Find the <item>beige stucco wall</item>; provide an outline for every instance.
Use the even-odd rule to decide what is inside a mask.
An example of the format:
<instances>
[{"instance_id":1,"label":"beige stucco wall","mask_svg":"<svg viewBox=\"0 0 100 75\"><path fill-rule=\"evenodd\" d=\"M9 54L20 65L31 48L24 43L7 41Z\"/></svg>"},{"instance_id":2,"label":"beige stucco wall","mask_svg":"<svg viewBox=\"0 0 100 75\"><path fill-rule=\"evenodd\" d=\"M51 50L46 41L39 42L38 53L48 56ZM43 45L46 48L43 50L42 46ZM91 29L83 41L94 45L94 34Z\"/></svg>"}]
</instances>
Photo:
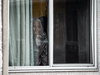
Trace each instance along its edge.
<instances>
[{"instance_id":1,"label":"beige stucco wall","mask_svg":"<svg viewBox=\"0 0 100 75\"><path fill-rule=\"evenodd\" d=\"M0 75L2 75L2 16L1 18L2 14L1 16L2 12L2 6L1 2L2 4L1 0L0 1Z\"/></svg>"},{"instance_id":2,"label":"beige stucco wall","mask_svg":"<svg viewBox=\"0 0 100 75\"><path fill-rule=\"evenodd\" d=\"M41 73L9 73L9 75L100 75L100 69L99 72L55 72ZM2 4L1 0L0 1L0 75L2 75L2 63L3 65L2 56L3 56L2 53L3 52L2 49ZM99 1L99 8L98 6L99 10L99 17L98 15L99 19L99 36L98 34L99 40L99 46L100 44L100 0ZM99 54L100 54L100 45L99 47ZM99 69L100 67L100 60L99 61ZM100 55L99 55L99 59L100 59Z\"/></svg>"}]
</instances>

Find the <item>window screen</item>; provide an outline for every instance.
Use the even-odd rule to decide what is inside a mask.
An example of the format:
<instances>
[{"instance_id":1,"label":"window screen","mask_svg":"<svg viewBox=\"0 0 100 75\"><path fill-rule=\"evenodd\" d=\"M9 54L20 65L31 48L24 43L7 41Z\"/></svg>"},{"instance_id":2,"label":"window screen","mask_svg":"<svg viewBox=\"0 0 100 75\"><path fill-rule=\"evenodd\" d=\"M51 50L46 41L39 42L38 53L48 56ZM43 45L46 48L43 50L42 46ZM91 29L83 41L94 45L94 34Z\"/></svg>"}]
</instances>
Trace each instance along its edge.
<instances>
[{"instance_id":1,"label":"window screen","mask_svg":"<svg viewBox=\"0 0 100 75\"><path fill-rule=\"evenodd\" d=\"M90 58L91 57L90 55L91 49L90 51L91 47L90 42L91 41L90 36L90 27L91 29L90 20L90 0L54 0L54 57L53 61L55 61L52 63L56 64L60 64L73 63L92 63Z\"/></svg>"}]
</instances>

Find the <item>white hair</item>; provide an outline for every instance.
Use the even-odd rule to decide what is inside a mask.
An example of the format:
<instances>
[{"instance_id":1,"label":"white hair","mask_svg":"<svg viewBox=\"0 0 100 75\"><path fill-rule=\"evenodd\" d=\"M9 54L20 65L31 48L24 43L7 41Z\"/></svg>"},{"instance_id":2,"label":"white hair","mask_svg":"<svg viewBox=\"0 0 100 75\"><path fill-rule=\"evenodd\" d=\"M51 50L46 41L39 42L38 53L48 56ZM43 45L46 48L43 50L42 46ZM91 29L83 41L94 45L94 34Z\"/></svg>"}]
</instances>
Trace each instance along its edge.
<instances>
[{"instance_id":1,"label":"white hair","mask_svg":"<svg viewBox=\"0 0 100 75\"><path fill-rule=\"evenodd\" d=\"M33 22L35 20L39 21L41 26L41 30L40 34L43 34L44 30L43 29L42 23L41 23L40 19L38 19L34 17L33 18Z\"/></svg>"}]
</instances>

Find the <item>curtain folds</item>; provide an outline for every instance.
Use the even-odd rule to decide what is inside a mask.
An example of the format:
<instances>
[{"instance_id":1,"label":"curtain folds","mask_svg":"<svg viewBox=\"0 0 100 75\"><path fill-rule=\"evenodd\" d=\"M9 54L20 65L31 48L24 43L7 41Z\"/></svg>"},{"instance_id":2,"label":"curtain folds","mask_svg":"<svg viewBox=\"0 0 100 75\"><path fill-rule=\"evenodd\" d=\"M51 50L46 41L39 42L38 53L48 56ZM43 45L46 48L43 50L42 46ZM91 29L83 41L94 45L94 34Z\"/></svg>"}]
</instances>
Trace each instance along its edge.
<instances>
[{"instance_id":1,"label":"curtain folds","mask_svg":"<svg viewBox=\"0 0 100 75\"><path fill-rule=\"evenodd\" d=\"M33 21L32 8L32 0L30 0L30 15L31 13L30 17L31 29L31 66L34 66L34 56L33 53L34 55L33 44Z\"/></svg>"},{"instance_id":2,"label":"curtain folds","mask_svg":"<svg viewBox=\"0 0 100 75\"><path fill-rule=\"evenodd\" d=\"M31 58L30 54L31 56L30 43L30 35L29 37L30 33L29 33L30 31L30 22L29 24L30 20L30 8L29 10L30 5L29 7L30 1L28 0L23 0L25 1L19 0L20 1L16 0L10 0L9 11L9 65L12 66L30 66L31 64Z\"/></svg>"}]
</instances>

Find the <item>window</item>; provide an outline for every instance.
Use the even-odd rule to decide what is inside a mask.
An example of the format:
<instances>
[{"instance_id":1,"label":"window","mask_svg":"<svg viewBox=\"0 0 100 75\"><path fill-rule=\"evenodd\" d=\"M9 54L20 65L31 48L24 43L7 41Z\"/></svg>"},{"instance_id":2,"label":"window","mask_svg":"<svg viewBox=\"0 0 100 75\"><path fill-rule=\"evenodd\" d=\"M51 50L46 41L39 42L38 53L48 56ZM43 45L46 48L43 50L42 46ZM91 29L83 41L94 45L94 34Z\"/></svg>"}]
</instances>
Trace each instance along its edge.
<instances>
[{"instance_id":1,"label":"window","mask_svg":"<svg viewBox=\"0 0 100 75\"><path fill-rule=\"evenodd\" d=\"M54 64L58 64L75 63L92 63L92 61L90 57L93 57L90 55L91 49L91 45L90 40L91 42L90 35L91 37L90 32L90 27L91 29L90 20L90 5L91 7L90 2L90 0L74 0L76 1L65 0L59 1L61 0L54 0Z\"/></svg>"},{"instance_id":2,"label":"window","mask_svg":"<svg viewBox=\"0 0 100 75\"><path fill-rule=\"evenodd\" d=\"M98 64L97 39L97 3L99 3L95 0L32 0L20 0L12 1L14 0L9 0L8 2L9 8L8 6L9 12L9 27L9 33L8 31L9 37L9 43L9 51L8 49L9 57L8 59L9 63L9 69L8 67L9 72L23 72L50 71L98 71Z\"/></svg>"}]
</instances>

